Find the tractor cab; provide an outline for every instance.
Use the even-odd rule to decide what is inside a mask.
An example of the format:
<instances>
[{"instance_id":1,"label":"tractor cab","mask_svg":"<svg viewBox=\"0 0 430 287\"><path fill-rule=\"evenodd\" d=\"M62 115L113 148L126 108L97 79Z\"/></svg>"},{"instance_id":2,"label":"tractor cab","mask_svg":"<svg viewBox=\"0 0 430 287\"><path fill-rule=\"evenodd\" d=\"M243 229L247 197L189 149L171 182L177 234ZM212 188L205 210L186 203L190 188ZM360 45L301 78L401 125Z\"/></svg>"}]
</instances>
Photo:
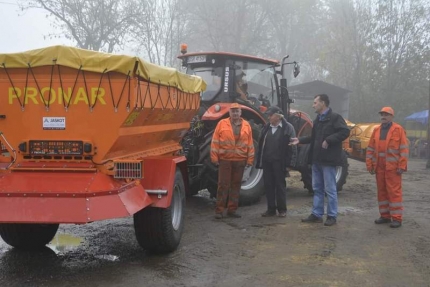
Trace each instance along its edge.
<instances>
[{"instance_id":1,"label":"tractor cab","mask_svg":"<svg viewBox=\"0 0 430 287\"><path fill-rule=\"evenodd\" d=\"M278 92L278 77L275 69L280 63L276 60L272 60L245 55L232 53L217 52L187 53L182 50L183 54L179 56L185 69L187 74L196 75L204 79L207 84L207 88L201 95L202 105L209 106L216 103L222 103L237 102L248 105L264 113L268 106L279 105Z\"/></svg>"}]
</instances>

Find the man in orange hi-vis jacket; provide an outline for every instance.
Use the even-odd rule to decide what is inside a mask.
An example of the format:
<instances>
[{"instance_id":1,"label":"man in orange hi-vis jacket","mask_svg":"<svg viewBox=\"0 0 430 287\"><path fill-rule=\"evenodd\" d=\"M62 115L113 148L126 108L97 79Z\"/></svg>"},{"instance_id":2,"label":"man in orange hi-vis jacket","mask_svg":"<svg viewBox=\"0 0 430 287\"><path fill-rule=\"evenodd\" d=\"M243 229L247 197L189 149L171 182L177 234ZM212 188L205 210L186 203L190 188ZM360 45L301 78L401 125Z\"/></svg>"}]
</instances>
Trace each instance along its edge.
<instances>
[{"instance_id":1,"label":"man in orange hi-vis jacket","mask_svg":"<svg viewBox=\"0 0 430 287\"><path fill-rule=\"evenodd\" d=\"M408 141L404 129L398 124L393 122L394 110L390 107L383 107L379 113L381 118L381 125L374 129L367 148L366 159L367 170L372 174L376 174L380 218L375 220L375 224L390 223L390 227L397 228L402 225L403 204L402 203L402 173L407 170L407 166L409 151Z\"/></svg>"},{"instance_id":2,"label":"man in orange hi-vis jacket","mask_svg":"<svg viewBox=\"0 0 430 287\"><path fill-rule=\"evenodd\" d=\"M222 120L218 123L214 132L211 144L211 160L214 165L219 166L218 181L217 197L215 213L215 218L219 219L223 218L223 212L228 199L227 210L227 216L237 218L242 217L236 211L238 207L241 184L245 166L249 167L253 165L254 157L254 149L251 125L241 117L241 110L239 104L232 103L229 112L230 117Z\"/></svg>"}]
</instances>

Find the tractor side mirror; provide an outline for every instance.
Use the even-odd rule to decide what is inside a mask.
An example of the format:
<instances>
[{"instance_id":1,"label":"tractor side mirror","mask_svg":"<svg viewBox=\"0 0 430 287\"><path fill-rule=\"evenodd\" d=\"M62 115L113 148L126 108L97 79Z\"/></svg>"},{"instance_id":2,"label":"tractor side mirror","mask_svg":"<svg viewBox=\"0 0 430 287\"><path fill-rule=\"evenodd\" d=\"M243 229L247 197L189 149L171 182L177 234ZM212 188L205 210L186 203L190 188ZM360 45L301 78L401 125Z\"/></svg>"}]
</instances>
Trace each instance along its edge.
<instances>
[{"instance_id":1,"label":"tractor side mirror","mask_svg":"<svg viewBox=\"0 0 430 287\"><path fill-rule=\"evenodd\" d=\"M293 74L295 79L299 74L300 72L300 67L298 63L295 62L294 67Z\"/></svg>"}]
</instances>

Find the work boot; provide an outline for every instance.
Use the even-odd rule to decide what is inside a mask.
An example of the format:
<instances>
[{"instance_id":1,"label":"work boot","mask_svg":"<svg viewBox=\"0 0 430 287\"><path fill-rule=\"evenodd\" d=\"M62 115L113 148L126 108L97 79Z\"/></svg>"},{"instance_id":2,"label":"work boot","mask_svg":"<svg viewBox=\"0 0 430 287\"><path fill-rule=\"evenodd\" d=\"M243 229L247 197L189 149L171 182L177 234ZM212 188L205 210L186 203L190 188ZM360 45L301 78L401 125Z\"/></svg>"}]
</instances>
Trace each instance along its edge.
<instances>
[{"instance_id":1,"label":"work boot","mask_svg":"<svg viewBox=\"0 0 430 287\"><path fill-rule=\"evenodd\" d=\"M306 218L301 220L302 222L309 223L322 223L323 221L324 220L320 217L318 217L313 214L310 215Z\"/></svg>"},{"instance_id":2,"label":"work boot","mask_svg":"<svg viewBox=\"0 0 430 287\"><path fill-rule=\"evenodd\" d=\"M379 218L374 221L376 225L377 224L380 224L391 223L391 219L389 218L379 217L381 218Z\"/></svg>"},{"instance_id":3,"label":"work boot","mask_svg":"<svg viewBox=\"0 0 430 287\"><path fill-rule=\"evenodd\" d=\"M228 218L229 217L236 218L241 218L242 216L236 212L231 212L227 213Z\"/></svg>"},{"instance_id":4,"label":"work boot","mask_svg":"<svg viewBox=\"0 0 430 287\"><path fill-rule=\"evenodd\" d=\"M331 226L335 224L336 224L336 218L331 216L328 216L324 224L326 226Z\"/></svg>"},{"instance_id":5,"label":"work boot","mask_svg":"<svg viewBox=\"0 0 430 287\"><path fill-rule=\"evenodd\" d=\"M272 212L268 210L261 214L262 217L271 217L276 216L276 212Z\"/></svg>"},{"instance_id":6,"label":"work boot","mask_svg":"<svg viewBox=\"0 0 430 287\"><path fill-rule=\"evenodd\" d=\"M397 228L401 227L402 223L399 221L393 220L390 225L391 228Z\"/></svg>"},{"instance_id":7,"label":"work boot","mask_svg":"<svg viewBox=\"0 0 430 287\"><path fill-rule=\"evenodd\" d=\"M222 219L223 217L222 213L216 213L215 215L215 219Z\"/></svg>"}]
</instances>

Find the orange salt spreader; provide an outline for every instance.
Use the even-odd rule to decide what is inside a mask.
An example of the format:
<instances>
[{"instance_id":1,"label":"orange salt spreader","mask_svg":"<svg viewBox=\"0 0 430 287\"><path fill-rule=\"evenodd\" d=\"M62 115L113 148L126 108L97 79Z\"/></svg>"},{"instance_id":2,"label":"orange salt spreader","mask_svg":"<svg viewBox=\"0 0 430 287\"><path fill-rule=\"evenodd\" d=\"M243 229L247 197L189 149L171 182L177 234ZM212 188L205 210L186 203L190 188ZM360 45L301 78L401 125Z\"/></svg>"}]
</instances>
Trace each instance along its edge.
<instances>
[{"instance_id":1,"label":"orange salt spreader","mask_svg":"<svg viewBox=\"0 0 430 287\"><path fill-rule=\"evenodd\" d=\"M97 52L62 46L53 47L12 54L0 54L0 235L6 243L18 248L37 248L50 242L55 235L60 223L84 223L133 215L136 237L141 247L154 252L169 252L175 250L180 241L183 229L185 197L188 186L186 160L181 151L180 141L190 126L190 121L197 112L200 104L200 93L207 86L201 78L183 74L171 68L161 67L134 57Z\"/></svg>"}]
</instances>

